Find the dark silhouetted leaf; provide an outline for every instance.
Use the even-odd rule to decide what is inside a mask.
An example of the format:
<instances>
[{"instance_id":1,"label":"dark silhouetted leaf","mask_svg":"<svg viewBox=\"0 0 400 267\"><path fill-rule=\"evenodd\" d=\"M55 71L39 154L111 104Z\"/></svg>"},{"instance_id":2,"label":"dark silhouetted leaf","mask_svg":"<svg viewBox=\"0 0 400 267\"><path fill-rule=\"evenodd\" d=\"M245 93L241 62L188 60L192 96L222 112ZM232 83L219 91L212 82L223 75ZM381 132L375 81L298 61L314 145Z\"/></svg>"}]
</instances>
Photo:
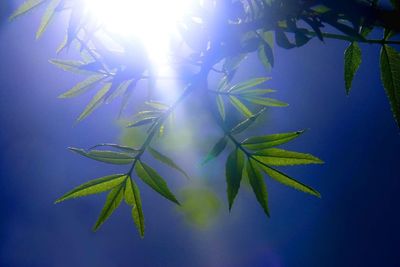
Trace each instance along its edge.
<instances>
[{"instance_id":1,"label":"dark silhouetted leaf","mask_svg":"<svg viewBox=\"0 0 400 267\"><path fill-rule=\"evenodd\" d=\"M346 90L346 93L349 94L354 76L358 69L361 63L361 50L359 46L356 42L354 42L350 44L350 46L345 50L344 59L345 60L344 67L344 74Z\"/></svg>"},{"instance_id":2,"label":"dark silhouetted leaf","mask_svg":"<svg viewBox=\"0 0 400 267\"><path fill-rule=\"evenodd\" d=\"M224 136L217 142L202 162L203 165L215 158L224 150L227 144L228 140L229 139L225 136Z\"/></svg>"},{"instance_id":3,"label":"dark silhouetted leaf","mask_svg":"<svg viewBox=\"0 0 400 267\"><path fill-rule=\"evenodd\" d=\"M384 45L381 50L380 62L381 74L381 78L387 95L390 103L393 114L398 126L400 127L400 54L393 48L389 46Z\"/></svg>"},{"instance_id":4,"label":"dark silhouetted leaf","mask_svg":"<svg viewBox=\"0 0 400 267\"><path fill-rule=\"evenodd\" d=\"M228 157L226 163L226 171L227 193L229 206L229 210L231 210L234 200L237 194L240 187L240 182L241 182L244 164L244 156L243 152L239 149L235 149L237 150L232 151L230 155Z\"/></svg>"},{"instance_id":5,"label":"dark silhouetted leaf","mask_svg":"<svg viewBox=\"0 0 400 267\"><path fill-rule=\"evenodd\" d=\"M58 203L69 199L86 196L99 193L110 190L115 187L121 184L126 178L126 174L117 174L103 177L92 180L77 187L72 190L61 197L54 202Z\"/></svg>"},{"instance_id":6,"label":"dark silhouetted leaf","mask_svg":"<svg viewBox=\"0 0 400 267\"><path fill-rule=\"evenodd\" d=\"M138 161L135 166L135 170L138 176L147 184L157 192L169 200L179 205L179 203L174 195L172 194L163 178L152 168L144 163Z\"/></svg>"}]
</instances>

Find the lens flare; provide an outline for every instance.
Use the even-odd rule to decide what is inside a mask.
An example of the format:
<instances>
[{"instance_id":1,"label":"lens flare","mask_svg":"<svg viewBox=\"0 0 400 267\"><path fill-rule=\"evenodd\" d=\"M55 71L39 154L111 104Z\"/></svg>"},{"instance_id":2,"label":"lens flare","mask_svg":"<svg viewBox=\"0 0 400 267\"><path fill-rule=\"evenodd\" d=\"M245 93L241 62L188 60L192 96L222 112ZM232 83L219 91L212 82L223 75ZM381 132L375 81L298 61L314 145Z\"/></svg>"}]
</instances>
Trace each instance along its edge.
<instances>
[{"instance_id":1,"label":"lens flare","mask_svg":"<svg viewBox=\"0 0 400 267\"><path fill-rule=\"evenodd\" d=\"M92 0L85 0L85 7L90 16L104 27L108 31L126 38L134 37L140 39L145 45L152 58L158 62L166 59L168 49L171 37L176 34L176 24L189 10L191 1L185 0Z\"/></svg>"}]
</instances>

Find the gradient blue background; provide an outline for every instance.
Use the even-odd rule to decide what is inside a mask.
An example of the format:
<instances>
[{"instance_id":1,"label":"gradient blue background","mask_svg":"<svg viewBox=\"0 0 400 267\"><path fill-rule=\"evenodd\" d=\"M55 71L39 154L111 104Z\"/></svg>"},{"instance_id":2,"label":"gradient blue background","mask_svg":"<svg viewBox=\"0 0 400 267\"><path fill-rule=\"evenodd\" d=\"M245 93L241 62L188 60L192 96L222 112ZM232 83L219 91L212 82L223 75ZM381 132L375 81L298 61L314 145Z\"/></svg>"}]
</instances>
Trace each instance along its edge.
<instances>
[{"instance_id":1,"label":"gradient blue background","mask_svg":"<svg viewBox=\"0 0 400 267\"><path fill-rule=\"evenodd\" d=\"M71 101L63 101L55 97L79 80L75 76L67 75L50 65L47 60L55 55L55 50L64 33L52 26L41 41L34 41L34 35L38 22L38 15L20 19L11 24L5 21L5 15L12 7L2 2L2 23L0 34L1 71L0 78L0 266L61 266L96 266L100 267L125 266L261 267L272 266L399 266L400 236L399 205L400 201L399 162L400 138L381 84L378 69L378 46L363 46L363 63L354 81L354 87L349 98L345 96L343 81L343 53L346 43L330 41L323 45L316 41L303 48L288 51L277 49L276 66L271 74L273 88L279 89L278 98L290 102L290 108L271 110L265 132L279 132L308 128L307 134L286 148L313 153L327 162L321 166L298 167L287 169L288 173L317 188L323 195L322 199L317 199L274 183L269 183L271 218L267 219L249 190L241 191L231 214L228 213L224 192L223 170L217 162L210 164L206 174L209 183L219 193L222 203L221 213L212 226L205 230L197 230L188 224L174 206L140 184L146 218L146 237L141 241L131 221L128 208L124 206L117 211L97 234L89 230L96 218L105 196L96 196L55 206L52 202L70 188L89 179L107 174L119 169L82 159L66 150L67 146L87 147L104 141L117 142L120 130L113 122L116 110L114 105L103 107L84 122L74 127L74 120L88 100L88 96ZM262 75L262 70L249 63L245 74L253 76Z\"/></svg>"}]
</instances>

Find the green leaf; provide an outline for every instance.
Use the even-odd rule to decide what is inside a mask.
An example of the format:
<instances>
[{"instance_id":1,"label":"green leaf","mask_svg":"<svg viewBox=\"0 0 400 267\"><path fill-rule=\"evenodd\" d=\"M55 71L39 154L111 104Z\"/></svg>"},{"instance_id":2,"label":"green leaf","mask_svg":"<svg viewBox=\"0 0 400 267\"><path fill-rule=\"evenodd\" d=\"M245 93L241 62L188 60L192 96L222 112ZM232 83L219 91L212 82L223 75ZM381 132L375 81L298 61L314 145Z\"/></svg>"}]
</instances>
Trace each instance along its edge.
<instances>
[{"instance_id":1,"label":"green leaf","mask_svg":"<svg viewBox=\"0 0 400 267\"><path fill-rule=\"evenodd\" d=\"M280 29L276 29L275 34L275 38L277 45L281 47L286 49L290 49L296 47L296 45L291 43L285 33Z\"/></svg>"},{"instance_id":2,"label":"green leaf","mask_svg":"<svg viewBox=\"0 0 400 267\"><path fill-rule=\"evenodd\" d=\"M260 150L280 145L284 144L296 138L301 135L304 131L296 131L298 132L293 132L277 134L268 135L255 137L251 137L243 141L242 144L245 148L252 150Z\"/></svg>"},{"instance_id":3,"label":"green leaf","mask_svg":"<svg viewBox=\"0 0 400 267\"><path fill-rule=\"evenodd\" d=\"M239 123L234 127L232 129L230 132L232 134L238 134L242 132L247 129L250 125L252 125L255 121L266 109L265 107L258 112L252 116L246 119Z\"/></svg>"},{"instance_id":4,"label":"green leaf","mask_svg":"<svg viewBox=\"0 0 400 267\"><path fill-rule=\"evenodd\" d=\"M236 109L244 115L244 116L249 117L253 116L252 112L236 97L232 96L229 96L229 98L233 106L235 106Z\"/></svg>"},{"instance_id":5,"label":"green leaf","mask_svg":"<svg viewBox=\"0 0 400 267\"><path fill-rule=\"evenodd\" d=\"M62 0L51 0L45 11L44 15L42 16L41 23L37 32L36 33L36 39L39 39L44 32L47 28L55 13L58 6L61 4Z\"/></svg>"},{"instance_id":6,"label":"green leaf","mask_svg":"<svg viewBox=\"0 0 400 267\"><path fill-rule=\"evenodd\" d=\"M47 1L48 0L28 0L24 2L12 13L12 15L8 18L11 20L12 20L32 10L37 7L43 3Z\"/></svg>"},{"instance_id":7,"label":"green leaf","mask_svg":"<svg viewBox=\"0 0 400 267\"><path fill-rule=\"evenodd\" d=\"M55 203L59 203L66 200L90 195L99 193L110 190L115 187L122 183L126 178L126 174L117 174L103 177L92 180L77 187L67 193L55 201Z\"/></svg>"},{"instance_id":8,"label":"green leaf","mask_svg":"<svg viewBox=\"0 0 400 267\"><path fill-rule=\"evenodd\" d=\"M189 179L189 177L186 172L177 165L173 160L162 154L156 150L150 147L148 147L148 150L151 155L156 159L169 166L175 169L181 173L187 178Z\"/></svg>"},{"instance_id":9,"label":"green leaf","mask_svg":"<svg viewBox=\"0 0 400 267\"><path fill-rule=\"evenodd\" d=\"M272 31L268 31L261 34L260 34L263 44L259 46L258 51L258 56L265 68L269 71L274 65L273 45L273 35Z\"/></svg>"},{"instance_id":10,"label":"green leaf","mask_svg":"<svg viewBox=\"0 0 400 267\"><path fill-rule=\"evenodd\" d=\"M125 190L124 194L126 203L131 206L132 206L132 217L142 239L144 236L145 226L141 200L140 193L139 189L134 181L129 177L126 181Z\"/></svg>"},{"instance_id":11,"label":"green leaf","mask_svg":"<svg viewBox=\"0 0 400 267\"><path fill-rule=\"evenodd\" d=\"M79 74L89 75L95 73L92 71L83 70L82 68L85 64L84 62L75 60L66 60L54 59L50 59L49 62L59 68L65 71L71 72Z\"/></svg>"},{"instance_id":12,"label":"green leaf","mask_svg":"<svg viewBox=\"0 0 400 267\"><path fill-rule=\"evenodd\" d=\"M136 121L129 124L128 125L127 127L130 128L141 126L149 124L153 122L158 118L156 117L149 117L141 119L140 119Z\"/></svg>"},{"instance_id":13,"label":"green leaf","mask_svg":"<svg viewBox=\"0 0 400 267\"><path fill-rule=\"evenodd\" d=\"M380 62L381 76L382 81L391 106L391 109L398 126L400 128L400 56L398 52L393 48L389 46L384 45L381 50Z\"/></svg>"},{"instance_id":14,"label":"green leaf","mask_svg":"<svg viewBox=\"0 0 400 267\"><path fill-rule=\"evenodd\" d=\"M275 90L271 89L256 89L250 88L240 91L239 93L235 93L235 95L245 96L249 96L250 97L264 95L270 93L276 92Z\"/></svg>"},{"instance_id":15,"label":"green leaf","mask_svg":"<svg viewBox=\"0 0 400 267\"><path fill-rule=\"evenodd\" d=\"M257 152L253 154L256 159L263 163L268 165L279 166L297 165L312 164L322 164L323 161L316 157L310 154L296 152L275 148L268 148Z\"/></svg>"},{"instance_id":16,"label":"green leaf","mask_svg":"<svg viewBox=\"0 0 400 267\"><path fill-rule=\"evenodd\" d=\"M138 161L135 166L135 170L139 178L140 178L147 184L157 192L169 200L179 205L179 203L174 195L172 194L163 178L152 168L144 163L140 161Z\"/></svg>"},{"instance_id":17,"label":"green leaf","mask_svg":"<svg viewBox=\"0 0 400 267\"><path fill-rule=\"evenodd\" d=\"M70 150L88 158L102 162L107 163L119 165L122 165L131 164L135 158L134 156L130 154L112 151L98 150L94 150L86 151L83 149L76 148L70 147Z\"/></svg>"},{"instance_id":18,"label":"green leaf","mask_svg":"<svg viewBox=\"0 0 400 267\"><path fill-rule=\"evenodd\" d=\"M93 150L94 148L101 147L108 147L115 148L122 151L133 154L140 152L140 151L141 150L130 147L116 144L108 143L104 143L93 146L88 150Z\"/></svg>"},{"instance_id":19,"label":"green leaf","mask_svg":"<svg viewBox=\"0 0 400 267\"><path fill-rule=\"evenodd\" d=\"M279 171L266 165L260 164L261 169L269 176L275 180L285 185L306 193L319 197L321 197L320 193L314 189L298 181Z\"/></svg>"},{"instance_id":20,"label":"green leaf","mask_svg":"<svg viewBox=\"0 0 400 267\"><path fill-rule=\"evenodd\" d=\"M224 103L223 99L221 95L217 95L216 100L219 113L223 121L224 119L225 121L226 116Z\"/></svg>"},{"instance_id":21,"label":"green leaf","mask_svg":"<svg viewBox=\"0 0 400 267\"><path fill-rule=\"evenodd\" d=\"M202 160L202 165L206 164L206 163L215 158L224 150L227 144L228 140L229 139L225 136L218 141L207 155L203 161Z\"/></svg>"},{"instance_id":22,"label":"green leaf","mask_svg":"<svg viewBox=\"0 0 400 267\"><path fill-rule=\"evenodd\" d=\"M349 46L345 51L344 58L345 63L344 64L344 76L346 89L346 93L349 94L354 76L358 69L361 63L361 50L359 46L356 42L352 42Z\"/></svg>"},{"instance_id":23,"label":"green leaf","mask_svg":"<svg viewBox=\"0 0 400 267\"><path fill-rule=\"evenodd\" d=\"M108 195L104 206L100 214L98 219L93 228L94 231L97 231L102 224L109 218L122 201L124 194L124 188L123 184L122 184L117 187L111 190L111 191Z\"/></svg>"},{"instance_id":24,"label":"green leaf","mask_svg":"<svg viewBox=\"0 0 400 267\"><path fill-rule=\"evenodd\" d=\"M284 107L288 106L288 104L271 98L260 97L254 96L244 96L243 99L245 99L250 102L254 104L273 107Z\"/></svg>"},{"instance_id":25,"label":"green leaf","mask_svg":"<svg viewBox=\"0 0 400 267\"><path fill-rule=\"evenodd\" d=\"M103 103L104 99L104 97L110 89L112 85L111 83L106 83L95 95L89 103L84 110L80 115L77 120L78 122L81 121L91 114L97 107Z\"/></svg>"},{"instance_id":26,"label":"green leaf","mask_svg":"<svg viewBox=\"0 0 400 267\"><path fill-rule=\"evenodd\" d=\"M257 199L259 203L268 217L270 216L268 206L268 195L266 185L262 176L258 168L256 163L254 163L251 159L247 162L246 169L250 184Z\"/></svg>"},{"instance_id":27,"label":"green leaf","mask_svg":"<svg viewBox=\"0 0 400 267\"><path fill-rule=\"evenodd\" d=\"M164 103L156 101L148 101L146 102L145 103L145 104L151 107L160 111L165 111L169 109L170 107L170 106Z\"/></svg>"},{"instance_id":28,"label":"green leaf","mask_svg":"<svg viewBox=\"0 0 400 267\"><path fill-rule=\"evenodd\" d=\"M229 210L231 210L234 200L237 194L240 187L244 165L244 153L239 149L233 150L227 159L225 168L226 168L227 195L228 196Z\"/></svg>"},{"instance_id":29,"label":"green leaf","mask_svg":"<svg viewBox=\"0 0 400 267\"><path fill-rule=\"evenodd\" d=\"M101 74L95 74L88 77L88 78L81 82L77 84L71 89L59 96L59 98L69 98L74 97L80 95L88 90L92 88L96 85L101 81L107 77Z\"/></svg>"},{"instance_id":30,"label":"green leaf","mask_svg":"<svg viewBox=\"0 0 400 267\"><path fill-rule=\"evenodd\" d=\"M267 77L263 77L261 78L256 78L245 81L232 86L228 91L234 93L239 92L243 90L251 88L261 84L271 79L272 78Z\"/></svg>"}]
</instances>

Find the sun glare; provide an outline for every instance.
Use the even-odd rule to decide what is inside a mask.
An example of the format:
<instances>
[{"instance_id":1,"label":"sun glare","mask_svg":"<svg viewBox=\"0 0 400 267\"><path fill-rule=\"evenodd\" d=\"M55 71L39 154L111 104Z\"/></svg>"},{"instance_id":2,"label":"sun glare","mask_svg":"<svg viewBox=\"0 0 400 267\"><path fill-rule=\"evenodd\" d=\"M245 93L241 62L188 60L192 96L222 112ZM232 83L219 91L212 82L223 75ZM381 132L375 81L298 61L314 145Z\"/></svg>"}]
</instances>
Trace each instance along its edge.
<instances>
[{"instance_id":1,"label":"sun glare","mask_svg":"<svg viewBox=\"0 0 400 267\"><path fill-rule=\"evenodd\" d=\"M126 38L134 37L140 39L145 45L151 57L160 61L160 57L165 60L169 45L170 38L175 35L177 22L187 13L190 6L190 0L97 0L85 0L86 8L90 15L98 21L104 27L110 32L117 34Z\"/></svg>"}]
</instances>

